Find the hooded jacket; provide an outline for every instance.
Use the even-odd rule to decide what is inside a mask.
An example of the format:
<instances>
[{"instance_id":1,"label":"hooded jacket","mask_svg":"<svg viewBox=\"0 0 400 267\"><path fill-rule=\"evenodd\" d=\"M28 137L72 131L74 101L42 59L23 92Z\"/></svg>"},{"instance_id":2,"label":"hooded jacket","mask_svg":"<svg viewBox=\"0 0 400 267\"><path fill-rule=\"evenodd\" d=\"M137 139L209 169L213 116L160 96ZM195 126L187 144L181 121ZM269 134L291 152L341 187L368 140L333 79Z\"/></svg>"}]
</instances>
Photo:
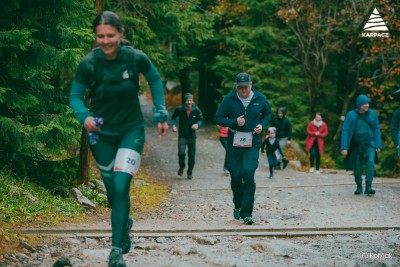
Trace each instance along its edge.
<instances>
[{"instance_id":1,"label":"hooded jacket","mask_svg":"<svg viewBox=\"0 0 400 267\"><path fill-rule=\"evenodd\" d=\"M253 132L255 127L259 124L265 129L271 117L271 108L265 96L260 93L253 87L253 96L247 108L246 109L240 99L238 98L236 89L233 90L225 96L214 117L215 124L225 127L229 127L232 131L248 132ZM253 145L261 143L261 135L254 134L253 137ZM245 123L242 127L237 124L237 118L244 115ZM229 135L231 136L231 131L229 131Z\"/></svg>"},{"instance_id":2,"label":"hooded jacket","mask_svg":"<svg viewBox=\"0 0 400 267\"><path fill-rule=\"evenodd\" d=\"M283 138L288 138L288 140L291 140L292 134L292 126L291 122L286 116L286 110L284 107L280 107L276 113L275 117L271 120L271 126L275 127L276 129L276 138L280 139ZM279 110L283 113L283 117L281 119L278 115Z\"/></svg>"},{"instance_id":3,"label":"hooded jacket","mask_svg":"<svg viewBox=\"0 0 400 267\"><path fill-rule=\"evenodd\" d=\"M345 120L342 127L341 142L341 150L349 150L350 145L354 134L358 119L361 119L360 116L359 110L362 105L371 101L366 95L362 94L358 96L356 103L356 109L349 111L346 116ZM369 145L372 147L381 149L382 147L381 133L380 129L380 125L378 117L376 113L373 109L369 109L368 111L363 114L371 127L369 127L369 134L371 138Z\"/></svg>"}]
</instances>

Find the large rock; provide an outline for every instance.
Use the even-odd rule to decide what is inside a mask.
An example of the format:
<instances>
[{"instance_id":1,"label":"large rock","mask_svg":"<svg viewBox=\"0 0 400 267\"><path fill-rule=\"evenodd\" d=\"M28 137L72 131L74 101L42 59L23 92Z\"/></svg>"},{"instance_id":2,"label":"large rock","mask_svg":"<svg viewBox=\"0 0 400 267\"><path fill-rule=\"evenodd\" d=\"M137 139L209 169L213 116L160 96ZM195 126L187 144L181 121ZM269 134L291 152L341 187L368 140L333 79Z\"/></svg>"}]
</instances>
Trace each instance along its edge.
<instances>
[{"instance_id":1,"label":"large rock","mask_svg":"<svg viewBox=\"0 0 400 267\"><path fill-rule=\"evenodd\" d=\"M94 185L96 190L101 193L106 194L106 189L104 184L101 180L95 179L92 181Z\"/></svg>"},{"instance_id":2,"label":"large rock","mask_svg":"<svg viewBox=\"0 0 400 267\"><path fill-rule=\"evenodd\" d=\"M71 197L76 199L80 204L87 208L92 209L96 209L96 205L87 198L76 188L72 188L69 192L69 193Z\"/></svg>"}]
</instances>

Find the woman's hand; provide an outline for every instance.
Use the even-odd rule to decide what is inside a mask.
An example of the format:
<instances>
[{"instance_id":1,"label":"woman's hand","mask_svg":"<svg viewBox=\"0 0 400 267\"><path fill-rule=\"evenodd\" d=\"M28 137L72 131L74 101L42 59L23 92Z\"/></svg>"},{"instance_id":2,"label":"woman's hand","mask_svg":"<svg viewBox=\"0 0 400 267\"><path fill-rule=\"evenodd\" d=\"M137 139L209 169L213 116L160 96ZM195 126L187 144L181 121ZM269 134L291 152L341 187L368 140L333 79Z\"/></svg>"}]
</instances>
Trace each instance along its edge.
<instances>
[{"instance_id":1,"label":"woman's hand","mask_svg":"<svg viewBox=\"0 0 400 267\"><path fill-rule=\"evenodd\" d=\"M158 123L157 130L159 135L161 136L165 136L167 134L168 130L169 127L167 122L162 122L164 123Z\"/></svg>"},{"instance_id":2,"label":"woman's hand","mask_svg":"<svg viewBox=\"0 0 400 267\"><path fill-rule=\"evenodd\" d=\"M84 127L88 133L92 132L96 132L100 131L100 127L96 125L94 121L94 117L90 116L86 118L84 123Z\"/></svg>"}]
</instances>

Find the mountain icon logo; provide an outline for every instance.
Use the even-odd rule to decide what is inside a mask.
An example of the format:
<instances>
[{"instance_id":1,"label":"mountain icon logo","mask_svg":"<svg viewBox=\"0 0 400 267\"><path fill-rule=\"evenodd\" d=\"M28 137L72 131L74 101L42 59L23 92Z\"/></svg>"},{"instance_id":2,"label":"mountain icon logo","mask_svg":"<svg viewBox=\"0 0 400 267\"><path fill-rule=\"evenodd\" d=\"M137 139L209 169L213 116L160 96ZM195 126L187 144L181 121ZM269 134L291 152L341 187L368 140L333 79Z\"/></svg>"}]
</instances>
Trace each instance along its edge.
<instances>
[{"instance_id":1,"label":"mountain icon logo","mask_svg":"<svg viewBox=\"0 0 400 267\"><path fill-rule=\"evenodd\" d=\"M363 31L389 31L385 23L379 13L377 9L375 8L369 18L363 29Z\"/></svg>"}]
</instances>

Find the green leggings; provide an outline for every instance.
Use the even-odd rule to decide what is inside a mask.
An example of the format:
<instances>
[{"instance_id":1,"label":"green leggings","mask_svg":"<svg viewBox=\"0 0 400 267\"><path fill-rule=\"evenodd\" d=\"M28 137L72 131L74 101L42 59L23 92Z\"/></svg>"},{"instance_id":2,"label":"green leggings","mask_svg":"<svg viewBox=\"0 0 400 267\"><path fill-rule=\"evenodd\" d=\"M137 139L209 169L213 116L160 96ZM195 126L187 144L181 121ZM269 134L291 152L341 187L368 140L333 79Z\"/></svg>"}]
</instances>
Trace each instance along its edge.
<instances>
[{"instance_id":1,"label":"green leggings","mask_svg":"<svg viewBox=\"0 0 400 267\"><path fill-rule=\"evenodd\" d=\"M101 174L105 186L107 191L107 196L111 209L112 239L112 246L121 247L121 242L127 223L130 212L130 184L133 176L129 173L120 171L114 172L114 168L115 160L118 149L123 148L131 149L140 154L142 153L145 140L145 134L144 127L137 127L126 132L120 135L114 136L104 135L100 134L96 144L90 146L91 150Z\"/></svg>"}]
</instances>

